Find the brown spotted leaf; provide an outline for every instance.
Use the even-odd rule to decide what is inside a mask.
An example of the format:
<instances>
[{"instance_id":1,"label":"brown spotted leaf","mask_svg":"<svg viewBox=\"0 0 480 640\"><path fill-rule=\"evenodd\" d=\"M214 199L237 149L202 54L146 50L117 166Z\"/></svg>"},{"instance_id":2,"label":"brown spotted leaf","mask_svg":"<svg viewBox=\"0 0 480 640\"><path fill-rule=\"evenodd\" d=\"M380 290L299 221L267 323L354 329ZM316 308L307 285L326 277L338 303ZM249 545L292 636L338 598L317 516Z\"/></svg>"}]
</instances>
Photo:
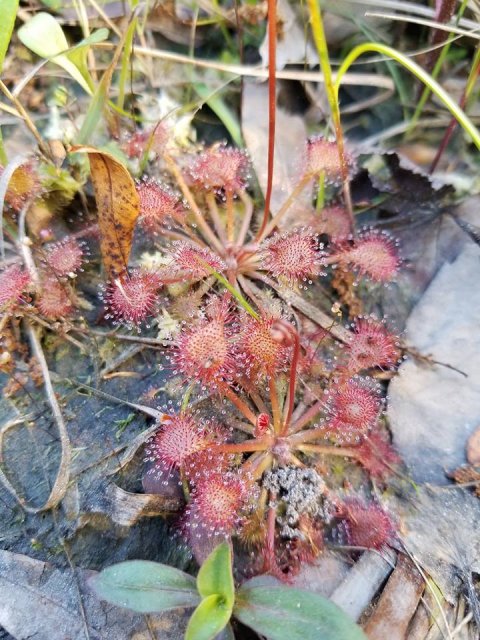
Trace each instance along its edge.
<instances>
[{"instance_id":1,"label":"brown spotted leaf","mask_svg":"<svg viewBox=\"0 0 480 640\"><path fill-rule=\"evenodd\" d=\"M88 154L98 213L102 259L107 273L112 279L120 277L126 272L131 248L135 224L139 213L139 200L134 181L123 164L109 154L91 147L83 146L72 147L72 152L82 152Z\"/></svg>"}]
</instances>

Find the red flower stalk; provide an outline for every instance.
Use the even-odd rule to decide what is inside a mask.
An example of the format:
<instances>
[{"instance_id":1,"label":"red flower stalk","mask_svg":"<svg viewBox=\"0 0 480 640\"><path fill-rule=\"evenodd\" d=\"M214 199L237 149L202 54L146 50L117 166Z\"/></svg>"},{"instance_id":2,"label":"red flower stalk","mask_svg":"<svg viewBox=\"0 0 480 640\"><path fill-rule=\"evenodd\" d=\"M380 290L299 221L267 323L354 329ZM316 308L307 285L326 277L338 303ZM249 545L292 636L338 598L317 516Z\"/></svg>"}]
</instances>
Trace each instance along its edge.
<instances>
[{"instance_id":1,"label":"red flower stalk","mask_svg":"<svg viewBox=\"0 0 480 640\"><path fill-rule=\"evenodd\" d=\"M306 149L306 160L304 174L307 177L318 177L323 173L327 182L335 184L340 184L343 178L342 167L342 163L337 142L327 140L321 136L315 136L307 140ZM345 158L348 168L351 169L354 165L354 161L351 155L346 153Z\"/></svg>"},{"instance_id":2,"label":"red flower stalk","mask_svg":"<svg viewBox=\"0 0 480 640\"><path fill-rule=\"evenodd\" d=\"M73 238L68 238L54 244L48 248L44 261L57 277L72 276L81 269L84 252L80 244Z\"/></svg>"},{"instance_id":3,"label":"red flower stalk","mask_svg":"<svg viewBox=\"0 0 480 640\"><path fill-rule=\"evenodd\" d=\"M172 362L176 369L175 373L180 372L189 380L196 380L204 386L212 388L221 383L232 384L238 370L238 360L235 354L233 342L233 327L227 323L231 319L229 310L224 300L218 304L212 304L209 309L209 318L204 319L187 329L183 330L177 340L176 352L172 357Z\"/></svg>"},{"instance_id":4,"label":"red flower stalk","mask_svg":"<svg viewBox=\"0 0 480 640\"><path fill-rule=\"evenodd\" d=\"M223 190L227 192L234 193L245 188L247 180L248 160L246 153L240 150L221 146L212 148L202 153L196 160L190 170L190 174L197 185L209 190L219 191Z\"/></svg>"},{"instance_id":5,"label":"red flower stalk","mask_svg":"<svg viewBox=\"0 0 480 640\"><path fill-rule=\"evenodd\" d=\"M326 435L331 435L340 443L346 443L357 442L373 428L376 424L381 406L381 400L376 392L355 380L349 380L346 384L342 384L338 389L333 390L327 403L327 424L325 425Z\"/></svg>"},{"instance_id":6,"label":"red flower stalk","mask_svg":"<svg viewBox=\"0 0 480 640\"><path fill-rule=\"evenodd\" d=\"M57 319L71 315L75 308L70 294L65 284L61 283L55 278L51 278L42 283L42 289L36 301L36 305L41 314L51 319Z\"/></svg>"},{"instance_id":7,"label":"red flower stalk","mask_svg":"<svg viewBox=\"0 0 480 640\"><path fill-rule=\"evenodd\" d=\"M347 364L347 368L350 374L366 369L375 367L386 368L393 368L400 358L400 351L397 337L389 333L384 323L372 317L365 318L357 318L354 324L352 337L348 347L349 359Z\"/></svg>"},{"instance_id":8,"label":"red flower stalk","mask_svg":"<svg viewBox=\"0 0 480 640\"><path fill-rule=\"evenodd\" d=\"M125 324L130 328L134 327L138 328L146 319L155 313L159 299L158 294L161 284L158 274L151 272L138 270L108 285L102 296L107 309L106 319L112 318L115 324Z\"/></svg>"},{"instance_id":9,"label":"red flower stalk","mask_svg":"<svg viewBox=\"0 0 480 640\"><path fill-rule=\"evenodd\" d=\"M232 472L222 473L212 472L201 479L195 486L191 495L191 501L186 511L187 519L186 523L190 536L215 535L221 534L227 536L231 534L242 519L241 512L245 508L252 491L251 485L240 474Z\"/></svg>"},{"instance_id":10,"label":"red flower stalk","mask_svg":"<svg viewBox=\"0 0 480 640\"><path fill-rule=\"evenodd\" d=\"M398 246L387 233L373 230L369 230L357 238L351 246L346 245L343 249L341 248L333 257L337 259L339 265L343 268L351 267L362 275L366 276L377 282L388 282L394 279L398 272L401 261L398 252Z\"/></svg>"},{"instance_id":11,"label":"red flower stalk","mask_svg":"<svg viewBox=\"0 0 480 640\"><path fill-rule=\"evenodd\" d=\"M17 265L12 265L0 273L0 311L4 312L12 309L18 305L27 301L24 295L25 290L29 287L31 280L30 274Z\"/></svg>"},{"instance_id":12,"label":"red flower stalk","mask_svg":"<svg viewBox=\"0 0 480 640\"><path fill-rule=\"evenodd\" d=\"M146 179L136 184L140 202L140 214L138 220L139 224L144 230L153 234L158 234L167 219L180 220L184 215L181 205L177 196L166 187L151 179Z\"/></svg>"},{"instance_id":13,"label":"red flower stalk","mask_svg":"<svg viewBox=\"0 0 480 640\"><path fill-rule=\"evenodd\" d=\"M373 502L367 503L355 498L348 498L343 505L343 528L349 545L380 550L393 542L395 538L395 526L389 514L379 505Z\"/></svg>"},{"instance_id":14,"label":"red flower stalk","mask_svg":"<svg viewBox=\"0 0 480 640\"><path fill-rule=\"evenodd\" d=\"M272 273L275 278L285 277L292 285L300 281L306 282L312 277L321 275L322 257L321 246L319 246L317 234L308 229L300 229L283 234L276 234L262 245L262 268Z\"/></svg>"}]
</instances>

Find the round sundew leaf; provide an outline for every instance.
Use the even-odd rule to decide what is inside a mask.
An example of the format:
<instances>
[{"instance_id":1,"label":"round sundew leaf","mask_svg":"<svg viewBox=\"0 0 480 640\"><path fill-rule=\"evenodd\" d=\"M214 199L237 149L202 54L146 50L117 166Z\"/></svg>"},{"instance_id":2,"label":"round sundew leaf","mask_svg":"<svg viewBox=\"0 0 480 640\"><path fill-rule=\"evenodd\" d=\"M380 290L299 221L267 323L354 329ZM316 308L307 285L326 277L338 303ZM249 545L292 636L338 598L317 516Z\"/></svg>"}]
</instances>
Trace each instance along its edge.
<instances>
[{"instance_id":1,"label":"round sundew leaf","mask_svg":"<svg viewBox=\"0 0 480 640\"><path fill-rule=\"evenodd\" d=\"M232 571L232 559L230 546L227 542L223 542L215 548L203 563L197 577L197 587L200 594L203 598L213 595L220 595L224 600L227 606L232 608L234 600L234 585Z\"/></svg>"},{"instance_id":2,"label":"round sundew leaf","mask_svg":"<svg viewBox=\"0 0 480 640\"><path fill-rule=\"evenodd\" d=\"M190 619L187 628L185 636L185 640L212 640L227 626L232 614L232 607L227 605L223 597L217 594L205 597L195 610Z\"/></svg>"},{"instance_id":3,"label":"round sundew leaf","mask_svg":"<svg viewBox=\"0 0 480 640\"><path fill-rule=\"evenodd\" d=\"M270 640L366 640L365 634L338 606L318 594L285 586L278 582L265 584L254 579L245 583L237 593L233 615L241 622Z\"/></svg>"},{"instance_id":4,"label":"round sundew leaf","mask_svg":"<svg viewBox=\"0 0 480 640\"><path fill-rule=\"evenodd\" d=\"M149 561L136 560L123 562L109 567L90 579L89 584L100 598L120 607L128 608L141 613L163 612L169 610L197 606L199 599L194 578L175 568L165 565Z\"/></svg>"}]
</instances>

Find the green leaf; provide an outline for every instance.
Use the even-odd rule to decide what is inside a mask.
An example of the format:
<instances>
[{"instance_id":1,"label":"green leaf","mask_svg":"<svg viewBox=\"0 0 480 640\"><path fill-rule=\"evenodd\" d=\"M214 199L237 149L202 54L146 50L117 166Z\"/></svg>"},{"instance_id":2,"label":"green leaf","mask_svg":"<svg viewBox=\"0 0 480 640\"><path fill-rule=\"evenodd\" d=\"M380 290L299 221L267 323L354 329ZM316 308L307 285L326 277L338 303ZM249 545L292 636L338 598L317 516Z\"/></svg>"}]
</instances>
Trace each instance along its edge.
<instances>
[{"instance_id":1,"label":"green leaf","mask_svg":"<svg viewBox=\"0 0 480 640\"><path fill-rule=\"evenodd\" d=\"M16 15L18 8L19 0L2 0L1 5L2 13L1 11L2 19L0 22L0 72L1 72L6 54L11 38L15 22Z\"/></svg>"},{"instance_id":2,"label":"green leaf","mask_svg":"<svg viewBox=\"0 0 480 640\"><path fill-rule=\"evenodd\" d=\"M288 587L276 581L266 582L255 578L244 584L238 592L233 613L238 620L271 640L367 640L360 627L350 620L344 612L332 602L315 593Z\"/></svg>"},{"instance_id":3,"label":"green leaf","mask_svg":"<svg viewBox=\"0 0 480 640\"><path fill-rule=\"evenodd\" d=\"M232 559L230 546L227 542L223 542L214 549L204 562L201 567L197 577L197 588L203 599L213 595L220 595L228 607L232 608L235 595L232 571Z\"/></svg>"},{"instance_id":4,"label":"green leaf","mask_svg":"<svg viewBox=\"0 0 480 640\"><path fill-rule=\"evenodd\" d=\"M179 570L169 566L153 562L137 560L120 563L105 569L90 579L90 585L100 598L118 606L127 608L143 613L161 612L173 609L196 606L199 601L194 578Z\"/></svg>"},{"instance_id":5,"label":"green leaf","mask_svg":"<svg viewBox=\"0 0 480 640\"><path fill-rule=\"evenodd\" d=\"M40 57L51 61L60 66L68 72L89 95L92 95L92 85L85 61L81 67L77 66L81 60L72 61L66 52L70 48L61 26L53 16L44 12L40 12L23 25L18 31L18 36L22 43Z\"/></svg>"},{"instance_id":6,"label":"green leaf","mask_svg":"<svg viewBox=\"0 0 480 640\"><path fill-rule=\"evenodd\" d=\"M190 619L187 628L185 636L185 640L213 640L217 634L221 632L229 622L232 612L231 606L228 606L223 597L217 594L205 597L195 610Z\"/></svg>"}]
</instances>

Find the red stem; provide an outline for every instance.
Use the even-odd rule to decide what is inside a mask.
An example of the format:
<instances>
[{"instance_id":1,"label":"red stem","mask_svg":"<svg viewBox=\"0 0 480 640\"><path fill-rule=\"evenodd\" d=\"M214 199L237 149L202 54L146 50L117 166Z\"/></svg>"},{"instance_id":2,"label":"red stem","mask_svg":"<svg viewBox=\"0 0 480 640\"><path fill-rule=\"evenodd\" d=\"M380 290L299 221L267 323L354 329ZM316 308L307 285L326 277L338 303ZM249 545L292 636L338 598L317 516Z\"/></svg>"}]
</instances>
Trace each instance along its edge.
<instances>
[{"instance_id":1,"label":"red stem","mask_svg":"<svg viewBox=\"0 0 480 640\"><path fill-rule=\"evenodd\" d=\"M228 443L209 446L209 452L222 453L244 453L262 451L266 451L273 443L272 437L248 440L238 443Z\"/></svg>"},{"instance_id":2,"label":"red stem","mask_svg":"<svg viewBox=\"0 0 480 640\"><path fill-rule=\"evenodd\" d=\"M266 189L264 213L262 223L257 235L257 239L261 237L267 224L269 217L273 184L274 151L275 137L276 113L276 51L277 29L276 0L268 0L268 52L269 56L268 65L268 90L269 108L268 137L267 185Z\"/></svg>"}]
</instances>

